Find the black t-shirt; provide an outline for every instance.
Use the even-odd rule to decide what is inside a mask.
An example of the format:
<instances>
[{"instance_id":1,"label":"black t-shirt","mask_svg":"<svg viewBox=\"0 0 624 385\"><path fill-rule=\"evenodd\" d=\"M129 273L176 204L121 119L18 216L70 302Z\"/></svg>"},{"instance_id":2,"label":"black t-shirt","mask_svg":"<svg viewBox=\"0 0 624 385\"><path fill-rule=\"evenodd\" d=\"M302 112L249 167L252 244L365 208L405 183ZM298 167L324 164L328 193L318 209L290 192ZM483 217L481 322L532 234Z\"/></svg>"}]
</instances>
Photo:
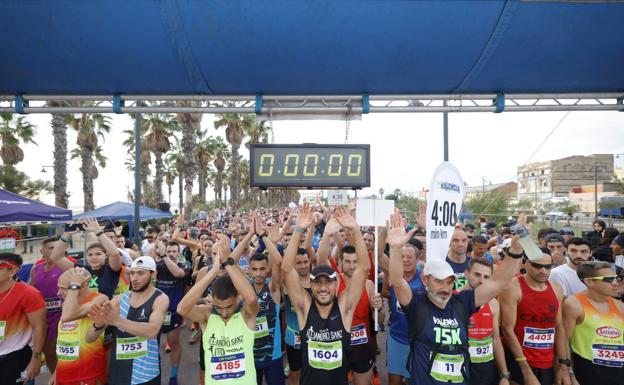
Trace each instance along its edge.
<instances>
[{"instance_id":1,"label":"black t-shirt","mask_svg":"<svg viewBox=\"0 0 624 385\"><path fill-rule=\"evenodd\" d=\"M184 278L176 278L169 270L164 261L162 259L156 263L157 272L156 281L156 287L168 296L170 301L169 304L169 312L175 312L178 305L184 295L185 288L189 283L189 279L192 269L190 265L184 262L178 262L177 266L183 269L185 274Z\"/></svg>"},{"instance_id":2,"label":"black t-shirt","mask_svg":"<svg viewBox=\"0 0 624 385\"><path fill-rule=\"evenodd\" d=\"M92 278L90 279L88 287L93 290L97 290L99 293L104 294L110 299L112 298L117 287L118 286L121 270L117 271L113 270L107 263L105 266L97 271L93 270L89 265L84 267L92 274Z\"/></svg>"}]
</instances>

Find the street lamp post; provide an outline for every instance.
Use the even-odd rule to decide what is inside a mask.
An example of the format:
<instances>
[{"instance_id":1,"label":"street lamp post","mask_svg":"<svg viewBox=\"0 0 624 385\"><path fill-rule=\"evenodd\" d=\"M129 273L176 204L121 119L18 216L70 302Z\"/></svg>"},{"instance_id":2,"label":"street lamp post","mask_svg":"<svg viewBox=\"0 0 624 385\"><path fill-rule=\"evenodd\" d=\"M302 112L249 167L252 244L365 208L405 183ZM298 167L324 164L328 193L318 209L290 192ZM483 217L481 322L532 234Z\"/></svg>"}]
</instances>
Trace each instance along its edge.
<instances>
[{"instance_id":1,"label":"street lamp post","mask_svg":"<svg viewBox=\"0 0 624 385\"><path fill-rule=\"evenodd\" d=\"M381 188L379 189L380 199L382 199L383 201L384 190L385 189Z\"/></svg>"}]
</instances>

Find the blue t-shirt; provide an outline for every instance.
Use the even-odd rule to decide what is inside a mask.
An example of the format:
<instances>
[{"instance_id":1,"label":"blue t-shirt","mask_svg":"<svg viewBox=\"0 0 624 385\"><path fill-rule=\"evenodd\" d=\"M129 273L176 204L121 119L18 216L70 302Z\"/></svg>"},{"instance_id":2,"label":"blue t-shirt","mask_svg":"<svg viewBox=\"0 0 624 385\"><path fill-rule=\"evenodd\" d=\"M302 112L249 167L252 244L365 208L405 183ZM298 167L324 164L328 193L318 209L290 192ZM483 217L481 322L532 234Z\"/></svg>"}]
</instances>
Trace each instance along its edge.
<instances>
[{"instance_id":1,"label":"blue t-shirt","mask_svg":"<svg viewBox=\"0 0 624 385\"><path fill-rule=\"evenodd\" d=\"M394 288L390 288L390 309L391 311L389 323L389 333L395 340L405 345L409 345L408 334L408 329L407 318L396 297ZM417 268L413 278L408 283L413 293L424 290L425 288L420 278L420 270Z\"/></svg>"},{"instance_id":2,"label":"blue t-shirt","mask_svg":"<svg viewBox=\"0 0 624 385\"><path fill-rule=\"evenodd\" d=\"M454 287L454 290L457 290L467 285L467 278L465 278L465 272L468 268L471 258L470 256L466 256L465 262L461 263L457 263L453 261L447 256L446 260L452 268L454 272L456 279Z\"/></svg>"},{"instance_id":3,"label":"blue t-shirt","mask_svg":"<svg viewBox=\"0 0 624 385\"><path fill-rule=\"evenodd\" d=\"M431 316L427 319L421 332L413 346L413 353L410 385L439 385L448 384L451 377L455 377L454 383L469 384L469 366L470 362L467 347L468 338L467 333L468 326L466 323L471 314L478 310L475 305L474 290L465 290L453 295L458 303L464 310L464 321L455 311L450 301L447 304L445 309L441 309L431 303L424 292L414 294L411 302L405 309L410 327L415 325L419 307L418 302L425 301L425 306L429 307ZM431 365L435 345L441 347L432 366Z\"/></svg>"},{"instance_id":4,"label":"blue t-shirt","mask_svg":"<svg viewBox=\"0 0 624 385\"><path fill-rule=\"evenodd\" d=\"M274 302L270 290L270 279L266 279L265 286L256 294L259 304L259 311L256 318L256 325L254 345L254 359L256 363L266 363L282 357L281 344L281 325L279 316L280 308L280 304Z\"/></svg>"}]
</instances>

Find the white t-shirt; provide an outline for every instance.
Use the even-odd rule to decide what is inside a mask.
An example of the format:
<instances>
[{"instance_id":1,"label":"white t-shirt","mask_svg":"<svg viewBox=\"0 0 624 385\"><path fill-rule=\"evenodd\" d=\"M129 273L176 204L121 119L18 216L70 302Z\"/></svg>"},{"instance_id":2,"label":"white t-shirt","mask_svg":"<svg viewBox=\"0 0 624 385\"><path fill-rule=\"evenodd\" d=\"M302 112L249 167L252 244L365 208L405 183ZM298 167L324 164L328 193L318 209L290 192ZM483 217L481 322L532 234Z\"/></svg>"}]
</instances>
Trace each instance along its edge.
<instances>
[{"instance_id":1,"label":"white t-shirt","mask_svg":"<svg viewBox=\"0 0 624 385\"><path fill-rule=\"evenodd\" d=\"M578 277L576 270L570 268L568 264L564 264L557 267L552 270L550 276L549 281L558 283L562 287L564 296L569 296L586 290L588 288L586 286Z\"/></svg>"},{"instance_id":2,"label":"white t-shirt","mask_svg":"<svg viewBox=\"0 0 624 385\"><path fill-rule=\"evenodd\" d=\"M150 250L154 247L155 243L156 242L150 242L146 239L144 240L143 241L141 247L141 255L145 256L149 256L149 254Z\"/></svg>"}]
</instances>

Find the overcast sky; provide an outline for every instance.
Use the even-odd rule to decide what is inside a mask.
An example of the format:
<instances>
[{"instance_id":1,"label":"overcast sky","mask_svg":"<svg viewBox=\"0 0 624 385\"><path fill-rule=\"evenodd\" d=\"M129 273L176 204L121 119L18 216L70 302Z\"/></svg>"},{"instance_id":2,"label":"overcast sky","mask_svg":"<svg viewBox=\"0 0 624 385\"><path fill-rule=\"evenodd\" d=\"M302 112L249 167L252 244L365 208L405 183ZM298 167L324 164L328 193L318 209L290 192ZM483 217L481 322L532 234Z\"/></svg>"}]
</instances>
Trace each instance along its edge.
<instances>
[{"instance_id":1,"label":"overcast sky","mask_svg":"<svg viewBox=\"0 0 624 385\"><path fill-rule=\"evenodd\" d=\"M455 113L449 115L449 158L457 167L468 185L481 185L483 176L493 183L515 181L517 167L525 163L578 155L587 155L595 153L624 153L624 112L570 112L551 136L543 142L567 112L506 112L501 114L487 113ZM406 191L416 192L428 186L433 170L443 159L442 113L386 114L368 114L360 121L351 121L349 144L371 144L371 188L363 190L362 195L373 194L382 186L387 193L397 188ZM108 162L107 167L99 171L99 177L95 182L95 206L127 200L127 190L133 188L133 176L124 165L127 153L121 142L126 138L122 131L133 128L132 121L126 115L112 115L112 129L103 146ZM344 143L345 121L312 120L308 121L274 121L275 143ZM38 127L35 139L39 146L24 145L25 160L16 166L31 177L53 181L53 169L46 169L47 173L41 173L42 165L53 165L53 139L50 124L51 115L35 114L27 118ZM70 207L76 212L82 211L83 200L80 163L78 159L69 161L68 171L70 199ZM213 115L204 115L201 127L212 135L224 136L224 131L213 129ZM76 133L70 129L68 142L70 150L76 146ZM54 204L54 195L42 196L45 203ZM172 205L177 206L177 190L174 185ZM241 154L248 159L249 151L241 146ZM615 164L624 165L624 157L620 157ZM212 191L209 187L209 200Z\"/></svg>"}]
</instances>

